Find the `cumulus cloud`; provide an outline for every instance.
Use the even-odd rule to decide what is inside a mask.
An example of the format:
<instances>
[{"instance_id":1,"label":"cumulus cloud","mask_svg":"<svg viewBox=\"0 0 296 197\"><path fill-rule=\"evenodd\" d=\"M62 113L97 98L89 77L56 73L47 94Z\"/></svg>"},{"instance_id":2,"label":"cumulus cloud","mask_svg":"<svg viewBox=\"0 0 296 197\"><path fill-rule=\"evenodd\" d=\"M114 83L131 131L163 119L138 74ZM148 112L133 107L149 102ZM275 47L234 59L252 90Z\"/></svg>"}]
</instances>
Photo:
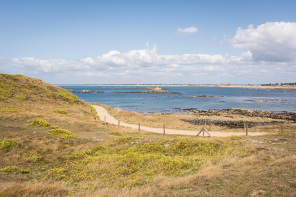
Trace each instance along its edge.
<instances>
[{"instance_id":1,"label":"cumulus cloud","mask_svg":"<svg viewBox=\"0 0 296 197\"><path fill-rule=\"evenodd\" d=\"M68 75L92 77L123 77L128 78L146 76L149 78L154 77L184 77L202 75L208 72L224 72L220 66L230 61L222 55L196 54L170 55L161 55L157 54L157 47L153 46L151 49L148 43L146 49L132 50L122 53L118 51L114 50L93 58L89 57L78 60L46 60L30 57L7 59L0 61L0 69L4 68L8 68L15 73L18 73L28 75L37 75L58 74L60 75L64 73Z\"/></svg>"},{"instance_id":2,"label":"cumulus cloud","mask_svg":"<svg viewBox=\"0 0 296 197\"><path fill-rule=\"evenodd\" d=\"M198 28L191 26L192 27L182 28L177 28L177 32L180 33L187 33L191 34L197 32L198 30Z\"/></svg>"},{"instance_id":3,"label":"cumulus cloud","mask_svg":"<svg viewBox=\"0 0 296 197\"><path fill-rule=\"evenodd\" d=\"M255 28L252 24L246 29L238 28L234 37L227 40L233 47L238 48L247 49L239 56L215 54L202 54L162 55L158 54L156 46L150 47L148 42L145 49L132 50L124 52L113 50L96 57L88 57L78 60L44 60L32 57L16 58L0 58L0 71L7 73L16 73L39 77L55 76L54 83L59 80L63 83L79 83L76 79L81 78L80 83L262 83L279 82L274 80L282 77L283 81L294 81L296 70L296 23L275 22L273 23L265 23ZM185 33L193 33L197 31L197 28L191 27L177 30L180 32ZM64 81L64 76L68 76L68 80ZM257 81L253 78L257 77Z\"/></svg>"},{"instance_id":4,"label":"cumulus cloud","mask_svg":"<svg viewBox=\"0 0 296 197\"><path fill-rule=\"evenodd\" d=\"M254 61L277 62L290 62L296 60L296 23L286 22L270 22L260 25L256 28L251 24L247 29L238 28L234 37L228 40L234 48L241 48L249 50L252 54Z\"/></svg>"}]
</instances>

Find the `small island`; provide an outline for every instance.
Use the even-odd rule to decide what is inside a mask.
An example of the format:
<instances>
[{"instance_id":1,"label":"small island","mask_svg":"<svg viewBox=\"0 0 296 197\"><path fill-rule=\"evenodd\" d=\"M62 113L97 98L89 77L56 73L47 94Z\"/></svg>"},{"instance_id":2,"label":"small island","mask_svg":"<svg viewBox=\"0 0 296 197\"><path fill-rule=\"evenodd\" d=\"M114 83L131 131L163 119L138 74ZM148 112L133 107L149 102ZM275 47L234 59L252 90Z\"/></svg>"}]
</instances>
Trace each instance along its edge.
<instances>
[{"instance_id":1,"label":"small island","mask_svg":"<svg viewBox=\"0 0 296 197\"><path fill-rule=\"evenodd\" d=\"M103 91L99 91L85 90L79 91L71 90L71 92L85 93L105 93Z\"/></svg>"},{"instance_id":2,"label":"small island","mask_svg":"<svg viewBox=\"0 0 296 197\"><path fill-rule=\"evenodd\" d=\"M223 96L212 96L203 95L199 96L187 96L190 98L195 98L208 97L206 98L211 97L225 97Z\"/></svg>"},{"instance_id":3,"label":"small island","mask_svg":"<svg viewBox=\"0 0 296 197\"><path fill-rule=\"evenodd\" d=\"M115 93L141 93L156 94L183 94L181 93L175 92L171 92L160 89L162 88L156 87L158 88L154 88L149 91L139 91L123 92L112 92Z\"/></svg>"}]
</instances>

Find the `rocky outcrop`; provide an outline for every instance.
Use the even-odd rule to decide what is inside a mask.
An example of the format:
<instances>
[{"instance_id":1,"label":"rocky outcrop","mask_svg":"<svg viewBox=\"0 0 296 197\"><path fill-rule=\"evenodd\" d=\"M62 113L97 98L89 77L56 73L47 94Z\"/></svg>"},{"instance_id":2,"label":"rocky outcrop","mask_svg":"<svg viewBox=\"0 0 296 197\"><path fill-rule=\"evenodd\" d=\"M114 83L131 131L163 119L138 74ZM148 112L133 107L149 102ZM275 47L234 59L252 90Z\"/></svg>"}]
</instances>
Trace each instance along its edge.
<instances>
[{"instance_id":1,"label":"rocky outcrop","mask_svg":"<svg viewBox=\"0 0 296 197\"><path fill-rule=\"evenodd\" d=\"M264 100L256 100L256 102L260 102L264 103L268 101Z\"/></svg>"},{"instance_id":2,"label":"rocky outcrop","mask_svg":"<svg viewBox=\"0 0 296 197\"><path fill-rule=\"evenodd\" d=\"M115 93L141 93L156 94L180 94L182 93L175 92L171 92L162 90L161 88L153 88L155 89L151 89L150 91L140 91L132 92L134 91L128 92L112 92Z\"/></svg>"},{"instance_id":3,"label":"rocky outcrop","mask_svg":"<svg viewBox=\"0 0 296 197\"><path fill-rule=\"evenodd\" d=\"M71 92L85 93L105 93L102 91L96 91L88 90L84 90L80 91L72 90Z\"/></svg>"},{"instance_id":4,"label":"rocky outcrop","mask_svg":"<svg viewBox=\"0 0 296 197\"><path fill-rule=\"evenodd\" d=\"M223 96L212 96L203 95L199 96L187 96L190 98L194 98L207 97L225 97Z\"/></svg>"}]
</instances>

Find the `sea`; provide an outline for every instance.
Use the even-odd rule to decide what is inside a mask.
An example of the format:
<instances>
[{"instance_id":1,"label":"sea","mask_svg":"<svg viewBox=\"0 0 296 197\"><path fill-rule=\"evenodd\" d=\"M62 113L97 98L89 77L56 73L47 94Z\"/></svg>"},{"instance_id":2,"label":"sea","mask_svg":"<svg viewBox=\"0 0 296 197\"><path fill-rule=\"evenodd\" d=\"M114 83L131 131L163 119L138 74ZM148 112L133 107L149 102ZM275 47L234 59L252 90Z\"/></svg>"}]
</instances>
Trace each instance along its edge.
<instances>
[{"instance_id":1,"label":"sea","mask_svg":"<svg viewBox=\"0 0 296 197\"><path fill-rule=\"evenodd\" d=\"M137 93L113 93L116 92L126 92L149 91L147 88L156 88L157 86L142 86L100 85L58 85L61 87L73 91L74 94L87 103L98 103L108 105L115 108L119 108L123 110L147 114L148 113L179 113L188 111L188 109L201 110L199 111L210 110L218 110L234 108L258 110L263 111L269 111L278 113L283 112L291 112L296 113L296 90L279 90L246 88L220 87L183 86L159 86L159 87L166 91L182 93L180 94L159 94ZM81 93L82 90L101 91L105 93ZM212 97L191 97L193 96L214 96ZM259 100L263 100L267 102L256 102Z\"/></svg>"}]
</instances>

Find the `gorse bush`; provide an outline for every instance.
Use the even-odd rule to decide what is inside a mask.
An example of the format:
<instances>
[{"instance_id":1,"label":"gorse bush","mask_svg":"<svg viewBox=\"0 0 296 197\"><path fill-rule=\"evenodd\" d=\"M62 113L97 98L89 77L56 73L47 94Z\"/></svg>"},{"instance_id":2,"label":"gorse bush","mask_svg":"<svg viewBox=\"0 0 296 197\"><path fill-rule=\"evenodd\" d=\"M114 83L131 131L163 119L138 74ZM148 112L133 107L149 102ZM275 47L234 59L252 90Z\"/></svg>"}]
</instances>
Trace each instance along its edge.
<instances>
[{"instance_id":1,"label":"gorse bush","mask_svg":"<svg viewBox=\"0 0 296 197\"><path fill-rule=\"evenodd\" d=\"M0 112L5 113L16 113L20 112L20 110L12 108L2 108L0 111Z\"/></svg>"},{"instance_id":2,"label":"gorse bush","mask_svg":"<svg viewBox=\"0 0 296 197\"><path fill-rule=\"evenodd\" d=\"M38 118L34 118L32 119L28 121L27 120L28 125L43 127L47 127L51 125L45 120Z\"/></svg>"},{"instance_id":3,"label":"gorse bush","mask_svg":"<svg viewBox=\"0 0 296 197\"><path fill-rule=\"evenodd\" d=\"M21 102L22 100L23 102L26 98L27 97L21 96L15 96L16 99Z\"/></svg>"},{"instance_id":4,"label":"gorse bush","mask_svg":"<svg viewBox=\"0 0 296 197\"><path fill-rule=\"evenodd\" d=\"M9 98L13 96L13 93L9 91L4 89L1 87L0 88L0 94L1 96Z\"/></svg>"},{"instance_id":5,"label":"gorse bush","mask_svg":"<svg viewBox=\"0 0 296 197\"><path fill-rule=\"evenodd\" d=\"M1 140L0 138L0 150L7 150L11 147L13 146L17 146L18 144L19 143L15 140L13 139L9 139L5 138Z\"/></svg>"},{"instance_id":6,"label":"gorse bush","mask_svg":"<svg viewBox=\"0 0 296 197\"><path fill-rule=\"evenodd\" d=\"M232 155L244 156L255 150L251 147L243 146L240 142L228 140L222 141L215 139L203 140L178 138L174 139L154 138L144 138L123 137L113 141L109 146L100 145L94 148L72 154L65 161L59 168L54 168L47 171L47 176L54 177L57 181L61 179L70 183L75 183L81 181L91 181L95 179L101 181L103 185L108 185L114 187L125 188L129 188L145 184L151 181L156 176L181 176L190 174L199 170L200 166L207 161L214 163L219 161L227 156Z\"/></svg>"},{"instance_id":7,"label":"gorse bush","mask_svg":"<svg viewBox=\"0 0 296 197\"><path fill-rule=\"evenodd\" d=\"M68 112L64 110L55 110L54 112L61 114L67 114Z\"/></svg>"},{"instance_id":8,"label":"gorse bush","mask_svg":"<svg viewBox=\"0 0 296 197\"><path fill-rule=\"evenodd\" d=\"M30 160L31 162L36 163L44 160L44 158L38 154L38 155L31 157Z\"/></svg>"},{"instance_id":9,"label":"gorse bush","mask_svg":"<svg viewBox=\"0 0 296 197\"><path fill-rule=\"evenodd\" d=\"M14 166L6 166L8 167L1 168L0 171L3 174L16 174L14 175L19 174L30 174L30 170L21 168Z\"/></svg>"},{"instance_id":10,"label":"gorse bush","mask_svg":"<svg viewBox=\"0 0 296 197\"><path fill-rule=\"evenodd\" d=\"M75 138L75 137L71 131L70 133L70 131L59 128L53 128L55 129L48 130L48 133L52 135L59 136L65 139L71 138Z\"/></svg>"},{"instance_id":11,"label":"gorse bush","mask_svg":"<svg viewBox=\"0 0 296 197\"><path fill-rule=\"evenodd\" d=\"M109 134L113 135L118 136L123 136L124 134L122 132L118 131L114 131Z\"/></svg>"}]
</instances>

